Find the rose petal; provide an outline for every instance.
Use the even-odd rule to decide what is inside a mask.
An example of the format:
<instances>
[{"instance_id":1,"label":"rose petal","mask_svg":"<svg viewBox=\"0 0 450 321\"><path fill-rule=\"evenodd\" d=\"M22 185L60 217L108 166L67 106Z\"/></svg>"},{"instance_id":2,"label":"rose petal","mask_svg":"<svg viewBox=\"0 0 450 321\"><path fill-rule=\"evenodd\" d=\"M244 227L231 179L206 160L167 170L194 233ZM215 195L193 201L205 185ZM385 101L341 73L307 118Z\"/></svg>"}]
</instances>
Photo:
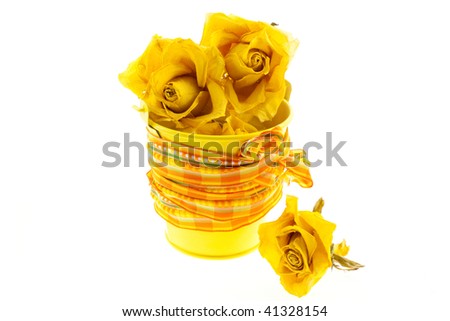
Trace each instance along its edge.
<instances>
[{"instance_id":1,"label":"rose petal","mask_svg":"<svg viewBox=\"0 0 450 321\"><path fill-rule=\"evenodd\" d=\"M307 258L312 258L314 255L317 247L317 243L316 239L314 235L312 235L305 230L299 227L299 235L302 237L297 237L292 241L290 246L295 248L297 249L301 249L303 253L306 253L306 262L309 266L310 262Z\"/></svg>"},{"instance_id":2,"label":"rose petal","mask_svg":"<svg viewBox=\"0 0 450 321\"><path fill-rule=\"evenodd\" d=\"M197 128L195 132L199 134L212 135L218 135L222 134L222 126L217 122L210 122L205 124L204 124L200 127Z\"/></svg>"},{"instance_id":3,"label":"rose petal","mask_svg":"<svg viewBox=\"0 0 450 321\"><path fill-rule=\"evenodd\" d=\"M239 114L248 112L255 108L255 104L259 105L264 103L266 99L265 92L266 94L265 87L266 83L263 79L254 89L254 90L239 97L235 91L231 82L225 84L225 92L231 104L234 108Z\"/></svg>"},{"instance_id":4,"label":"rose petal","mask_svg":"<svg viewBox=\"0 0 450 321\"><path fill-rule=\"evenodd\" d=\"M257 129L253 126L234 115L231 115L226 118L226 123L224 124L224 128L223 133L230 134L243 134L257 131Z\"/></svg>"},{"instance_id":5,"label":"rose petal","mask_svg":"<svg viewBox=\"0 0 450 321\"><path fill-rule=\"evenodd\" d=\"M204 104L202 108L195 111L195 118L186 118L181 121L186 125L194 128L197 128L210 121L224 116L226 111L227 101L222 89L216 82L212 81L208 81L207 86L209 93L211 104ZM207 108L211 110L207 110Z\"/></svg>"},{"instance_id":6,"label":"rose petal","mask_svg":"<svg viewBox=\"0 0 450 321\"><path fill-rule=\"evenodd\" d=\"M213 47L206 48L206 52L208 61L208 78L213 81L220 83L226 81L224 78L225 78L226 72L225 62L223 58L217 48Z\"/></svg>"},{"instance_id":7,"label":"rose petal","mask_svg":"<svg viewBox=\"0 0 450 321\"><path fill-rule=\"evenodd\" d=\"M123 86L129 89L139 97L143 96L143 92L148 89L148 83L151 73L155 71L160 66L162 58L162 49L167 46L170 41L159 36L155 35L150 42L143 54L129 65L127 69L119 75L119 80Z\"/></svg>"},{"instance_id":8,"label":"rose petal","mask_svg":"<svg viewBox=\"0 0 450 321\"><path fill-rule=\"evenodd\" d=\"M198 87L202 88L205 87L207 78L207 58L205 52L196 44L192 40L188 39L175 39L177 40L170 44L163 53L163 64L179 65L188 68L194 73L198 83Z\"/></svg>"},{"instance_id":9,"label":"rose petal","mask_svg":"<svg viewBox=\"0 0 450 321\"><path fill-rule=\"evenodd\" d=\"M255 49L259 50L263 52L268 56L272 56L273 52L274 49L267 31L268 26L263 26L263 28L257 31L250 33L245 34L241 39L241 42L248 43L249 45L249 49Z\"/></svg>"},{"instance_id":10,"label":"rose petal","mask_svg":"<svg viewBox=\"0 0 450 321\"><path fill-rule=\"evenodd\" d=\"M338 255L341 256L345 256L348 254L350 247L347 245L345 240L342 241L342 242L335 246L334 245L333 252L333 253Z\"/></svg>"},{"instance_id":11,"label":"rose petal","mask_svg":"<svg viewBox=\"0 0 450 321\"><path fill-rule=\"evenodd\" d=\"M185 65L177 64L169 64L161 67L156 71L152 74L149 85L154 95L161 101L165 101L164 92L164 87L172 80L178 77L183 76L192 72L191 68Z\"/></svg>"},{"instance_id":12,"label":"rose petal","mask_svg":"<svg viewBox=\"0 0 450 321\"><path fill-rule=\"evenodd\" d=\"M229 51L230 47L233 43L237 43L242 35L250 31L249 27L255 26L257 23L240 18L232 15L228 16L222 13L214 13L207 16L204 27L203 34L200 44L207 46L213 46L218 48L225 57L227 51Z\"/></svg>"},{"instance_id":13,"label":"rose petal","mask_svg":"<svg viewBox=\"0 0 450 321\"><path fill-rule=\"evenodd\" d=\"M299 297L306 295L317 282L321 278L317 278L314 274L305 274L303 275L281 275L280 281L284 288L290 293Z\"/></svg>"},{"instance_id":14,"label":"rose petal","mask_svg":"<svg viewBox=\"0 0 450 321\"><path fill-rule=\"evenodd\" d=\"M298 214L294 218L297 225L302 226L306 230L312 234L316 230L317 235L322 242L325 246L331 247L332 241L332 235L336 227L337 226L333 223L325 220L319 213L315 212L303 211L299 211Z\"/></svg>"}]
</instances>

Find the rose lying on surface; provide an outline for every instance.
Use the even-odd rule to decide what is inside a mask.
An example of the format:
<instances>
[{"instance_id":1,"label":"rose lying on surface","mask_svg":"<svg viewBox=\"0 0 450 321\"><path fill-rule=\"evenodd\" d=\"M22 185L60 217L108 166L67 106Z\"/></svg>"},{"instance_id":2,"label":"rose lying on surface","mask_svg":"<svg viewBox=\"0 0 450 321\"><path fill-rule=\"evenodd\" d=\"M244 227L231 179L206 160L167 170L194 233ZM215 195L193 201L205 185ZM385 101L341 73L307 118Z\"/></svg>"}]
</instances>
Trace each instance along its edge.
<instances>
[{"instance_id":1,"label":"rose lying on surface","mask_svg":"<svg viewBox=\"0 0 450 321\"><path fill-rule=\"evenodd\" d=\"M267 121L273 118L286 94L286 88L285 73L289 63L299 42L294 40L274 26L261 22L250 21L234 16L227 16L221 13L208 15L205 25L201 45L217 47L225 59L226 69L231 81L225 83L225 91L230 104L243 120L250 122L254 116L261 122Z\"/></svg>"},{"instance_id":2,"label":"rose lying on surface","mask_svg":"<svg viewBox=\"0 0 450 321\"><path fill-rule=\"evenodd\" d=\"M333 266L340 269L355 270L363 266L344 257L348 252L349 248L344 241L335 247L333 252L332 236L336 225L322 218L321 211L323 204L322 198L317 202L313 211L297 211L297 197L286 195L286 209L277 221L261 224L259 229L260 243L259 250L262 256L266 258L280 278L281 283L288 292L299 297L306 295L315 284L319 281L329 268Z\"/></svg>"},{"instance_id":3,"label":"rose lying on surface","mask_svg":"<svg viewBox=\"0 0 450 321\"><path fill-rule=\"evenodd\" d=\"M128 66L127 70L118 76L123 85L131 90L143 101L150 116L154 119L179 129L190 128L194 130L215 119L225 116L226 112L227 101L221 84L225 69L223 59L215 48L207 48L199 46L190 40L178 39L164 39L158 36L154 36L144 53L135 61Z\"/></svg>"},{"instance_id":4,"label":"rose lying on surface","mask_svg":"<svg viewBox=\"0 0 450 321\"><path fill-rule=\"evenodd\" d=\"M295 295L300 296L307 294L312 287L325 273L332 266L330 250L332 242L332 235L335 228L335 224L324 220L319 212L297 211L297 198L293 196L288 195L286 199L286 208L281 217L276 222L265 223L260 226L259 232L261 244L259 248L261 255L267 259L276 273L280 275L280 281L287 291Z\"/></svg>"}]
</instances>

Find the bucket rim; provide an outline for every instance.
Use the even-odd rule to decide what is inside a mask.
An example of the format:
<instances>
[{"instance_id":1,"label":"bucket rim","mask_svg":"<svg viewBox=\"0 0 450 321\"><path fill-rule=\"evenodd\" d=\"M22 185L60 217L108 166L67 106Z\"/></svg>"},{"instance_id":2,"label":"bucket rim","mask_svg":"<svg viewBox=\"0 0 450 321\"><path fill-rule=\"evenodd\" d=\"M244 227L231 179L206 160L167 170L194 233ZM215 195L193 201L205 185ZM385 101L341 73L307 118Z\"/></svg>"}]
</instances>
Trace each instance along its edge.
<instances>
[{"instance_id":1,"label":"bucket rim","mask_svg":"<svg viewBox=\"0 0 450 321\"><path fill-rule=\"evenodd\" d=\"M152 129L158 132L158 134L162 133L173 136L177 134L186 135L186 136L193 135L200 139L206 139L218 141L226 141L235 140L237 137L241 140L246 140L251 139L260 135L265 132L269 131L277 127L286 128L291 121L293 116L292 114L292 110L288 101L284 100L279 107L279 111L282 107L282 106L288 110L288 115L277 124L270 127L262 130L244 134L234 135L216 135L200 134L189 132L181 131L164 126L156 122L149 117L148 116L148 121L147 128Z\"/></svg>"}]
</instances>

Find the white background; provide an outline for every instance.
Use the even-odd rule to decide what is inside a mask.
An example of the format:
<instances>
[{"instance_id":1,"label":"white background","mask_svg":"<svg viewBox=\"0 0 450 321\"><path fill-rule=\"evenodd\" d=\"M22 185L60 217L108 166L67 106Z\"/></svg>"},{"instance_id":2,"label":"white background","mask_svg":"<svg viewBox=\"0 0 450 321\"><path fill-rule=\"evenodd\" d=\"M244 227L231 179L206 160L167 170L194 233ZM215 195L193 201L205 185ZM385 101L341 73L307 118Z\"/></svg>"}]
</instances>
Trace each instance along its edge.
<instances>
[{"instance_id":1,"label":"white background","mask_svg":"<svg viewBox=\"0 0 450 321\"><path fill-rule=\"evenodd\" d=\"M448 320L449 256L448 252L449 192L448 109L450 105L450 37L449 8L443 1L188 1L154 1L18 1L0 4L0 131L1 137L0 320L122 320L121 308L192 307L215 306L262 308L268 305L327 305L327 320L425 319ZM298 146L313 140L325 145L325 132L333 132L334 143L348 141L339 153L349 166L321 166L311 170L316 185L308 191L290 185L285 191L300 196L300 208L310 209L319 196L325 198L324 216L337 224L335 241L346 238L351 247L349 257L367 265L364 269L354 272L329 271L307 296L299 299L285 292L268 264L257 252L232 260L201 260L184 255L167 244L164 235L164 223L153 210L145 168L139 168L135 156L131 167L104 168L101 163L110 159L102 154L102 145L109 141L123 142L124 133L130 133L131 139L146 144L145 127L138 114L130 107L137 102L135 96L119 84L116 75L143 51L154 34L200 40L205 16L209 12L225 12L251 19L278 23L302 42L286 76L294 86L291 101L295 116L290 127L293 142ZM282 202L270 214L274 219L282 212ZM324 150L310 154L312 158L324 158Z\"/></svg>"}]
</instances>

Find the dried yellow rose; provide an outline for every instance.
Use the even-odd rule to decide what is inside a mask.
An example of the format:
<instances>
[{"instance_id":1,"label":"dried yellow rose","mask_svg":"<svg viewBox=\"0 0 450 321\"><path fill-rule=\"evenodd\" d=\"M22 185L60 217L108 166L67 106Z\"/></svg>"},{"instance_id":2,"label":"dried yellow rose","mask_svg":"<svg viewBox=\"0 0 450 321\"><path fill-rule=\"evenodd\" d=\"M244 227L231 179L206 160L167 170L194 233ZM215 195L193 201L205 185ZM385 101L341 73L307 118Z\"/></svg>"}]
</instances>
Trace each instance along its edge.
<instances>
[{"instance_id":1,"label":"dried yellow rose","mask_svg":"<svg viewBox=\"0 0 450 321\"><path fill-rule=\"evenodd\" d=\"M172 127L181 129L188 128L193 131L211 120L225 116L227 101L222 84L225 71L225 62L216 48L204 48L187 39L165 39L155 35L142 55L128 66L127 70L119 75L119 79L123 85L133 91L145 104L148 113L152 119L168 124Z\"/></svg>"},{"instance_id":2,"label":"dried yellow rose","mask_svg":"<svg viewBox=\"0 0 450 321\"><path fill-rule=\"evenodd\" d=\"M243 120L249 121L256 116L261 123L272 119L285 96L287 91L287 85L284 77L290 60L298 45L298 41L294 40L287 34L283 32L276 27L266 23L247 20L236 16L228 16L221 13L208 15L204 28L201 45L217 47L225 59L226 69L230 80L225 85L225 91L230 104Z\"/></svg>"},{"instance_id":3,"label":"dried yellow rose","mask_svg":"<svg viewBox=\"0 0 450 321\"><path fill-rule=\"evenodd\" d=\"M278 220L260 225L259 231L260 243L259 250L262 256L266 258L280 278L281 283L288 292L299 297L307 294L310 290L332 265L331 247L332 245L332 235L336 225L322 218L321 212L297 211L297 197L287 195L286 202L286 209Z\"/></svg>"}]
</instances>

